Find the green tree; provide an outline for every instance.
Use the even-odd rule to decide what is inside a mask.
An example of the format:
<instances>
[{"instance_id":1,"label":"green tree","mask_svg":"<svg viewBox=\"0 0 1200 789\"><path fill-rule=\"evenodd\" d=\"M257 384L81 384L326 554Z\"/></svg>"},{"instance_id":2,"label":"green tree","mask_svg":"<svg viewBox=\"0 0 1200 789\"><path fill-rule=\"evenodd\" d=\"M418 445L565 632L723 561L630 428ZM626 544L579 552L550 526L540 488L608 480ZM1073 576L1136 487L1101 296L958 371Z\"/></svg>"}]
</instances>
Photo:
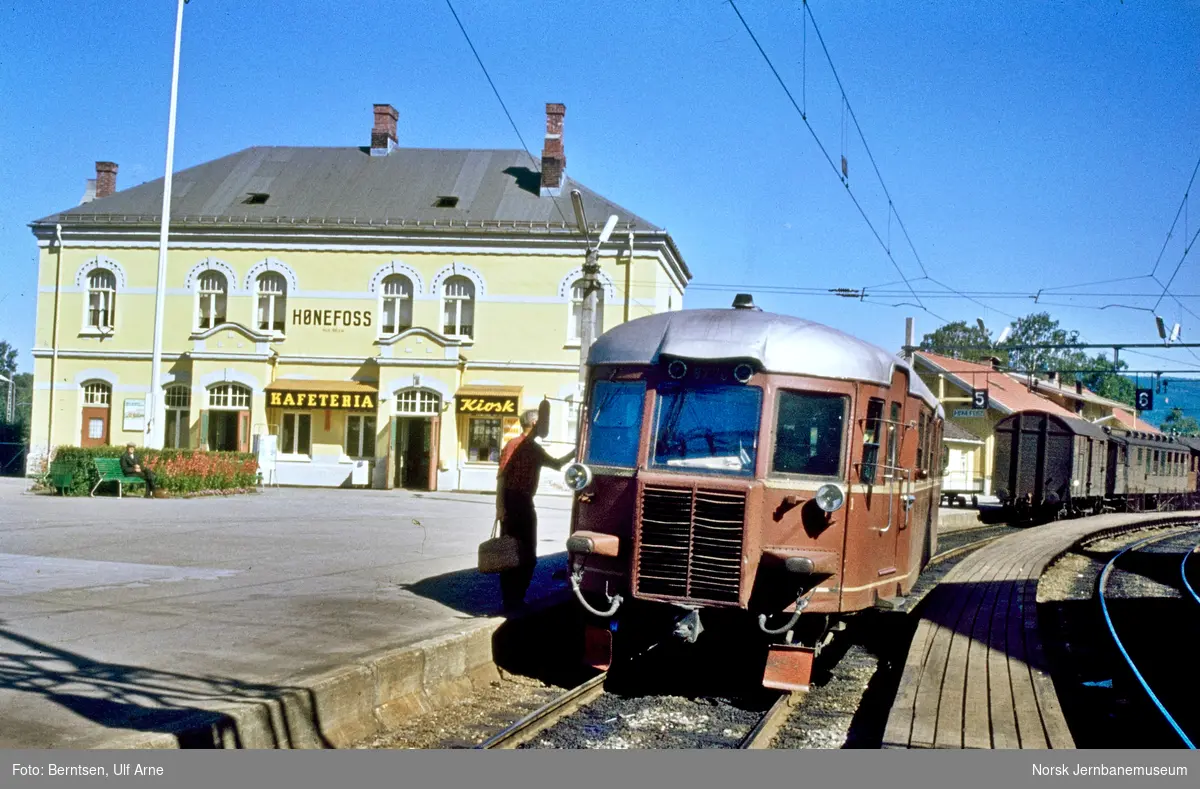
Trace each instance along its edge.
<instances>
[{"instance_id":1,"label":"green tree","mask_svg":"<svg viewBox=\"0 0 1200 789\"><path fill-rule=\"evenodd\" d=\"M29 439L31 422L31 411L33 391L33 375L29 373L18 373L13 376L15 388L14 392L16 421L21 427L22 440L28 443Z\"/></svg>"},{"instance_id":2,"label":"green tree","mask_svg":"<svg viewBox=\"0 0 1200 789\"><path fill-rule=\"evenodd\" d=\"M1132 406L1134 403L1136 386L1133 380L1119 372L1129 367L1123 359L1116 364L1103 354L1099 354L1086 364L1093 371L1081 374L1082 381L1088 389L1104 397Z\"/></svg>"},{"instance_id":3,"label":"green tree","mask_svg":"<svg viewBox=\"0 0 1200 789\"><path fill-rule=\"evenodd\" d=\"M17 350L6 341L0 339L0 374L7 378L11 378L16 371L17 367L16 361L17 355Z\"/></svg>"},{"instance_id":4,"label":"green tree","mask_svg":"<svg viewBox=\"0 0 1200 789\"><path fill-rule=\"evenodd\" d=\"M1047 311L1028 315L1015 321L1009 337L1003 345L1008 348L1008 366L1016 372L1039 372L1082 369L1089 367L1092 361L1084 352L1076 349L1019 349L1008 346L1035 345L1057 345L1072 344L1080 342L1078 331L1060 328L1059 321L1052 319Z\"/></svg>"},{"instance_id":5,"label":"green tree","mask_svg":"<svg viewBox=\"0 0 1200 789\"><path fill-rule=\"evenodd\" d=\"M1178 407L1174 407L1161 424L1160 428L1165 432L1172 432L1187 436L1200 436L1200 424L1195 417L1185 416L1182 409Z\"/></svg>"},{"instance_id":6,"label":"green tree","mask_svg":"<svg viewBox=\"0 0 1200 789\"><path fill-rule=\"evenodd\" d=\"M972 362L984 362L997 353L992 349L990 336L977 325L969 324L964 321L956 321L943 326L933 332L923 335L919 348L952 358ZM966 350L942 350L952 346L974 346Z\"/></svg>"}]
</instances>

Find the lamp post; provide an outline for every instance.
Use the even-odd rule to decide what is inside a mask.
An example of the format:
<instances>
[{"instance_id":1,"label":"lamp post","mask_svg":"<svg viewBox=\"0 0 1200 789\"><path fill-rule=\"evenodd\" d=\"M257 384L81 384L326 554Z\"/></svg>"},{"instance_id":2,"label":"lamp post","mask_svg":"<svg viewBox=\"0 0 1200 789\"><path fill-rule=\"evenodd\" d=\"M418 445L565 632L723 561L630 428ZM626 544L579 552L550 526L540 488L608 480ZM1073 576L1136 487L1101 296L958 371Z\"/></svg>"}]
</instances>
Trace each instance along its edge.
<instances>
[{"instance_id":1,"label":"lamp post","mask_svg":"<svg viewBox=\"0 0 1200 789\"><path fill-rule=\"evenodd\" d=\"M164 443L164 424L165 418L161 374L166 275L167 271L167 249L171 200L179 68L184 5L188 0L178 0L173 60L165 170L161 215L152 360L151 381L146 429L145 445L152 448L162 448Z\"/></svg>"},{"instance_id":2,"label":"lamp post","mask_svg":"<svg viewBox=\"0 0 1200 789\"><path fill-rule=\"evenodd\" d=\"M581 314L579 378L581 393L586 385L587 373L586 366L590 347L595 339L595 320L597 309L598 276L600 268L598 260L599 247L608 240L618 220L617 215L610 215L595 245L591 244L581 192L573 189L571 195L578 227L583 234L587 245L586 259L583 268L584 294Z\"/></svg>"}]
</instances>

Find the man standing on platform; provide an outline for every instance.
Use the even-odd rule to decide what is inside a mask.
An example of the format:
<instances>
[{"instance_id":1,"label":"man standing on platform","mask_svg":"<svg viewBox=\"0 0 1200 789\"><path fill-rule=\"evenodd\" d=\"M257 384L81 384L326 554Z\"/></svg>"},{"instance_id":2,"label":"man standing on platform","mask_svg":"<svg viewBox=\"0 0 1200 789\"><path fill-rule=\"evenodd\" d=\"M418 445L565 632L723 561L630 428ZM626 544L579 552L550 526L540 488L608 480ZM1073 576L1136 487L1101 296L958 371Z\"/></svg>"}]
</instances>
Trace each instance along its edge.
<instances>
[{"instance_id":1,"label":"man standing on platform","mask_svg":"<svg viewBox=\"0 0 1200 789\"><path fill-rule=\"evenodd\" d=\"M510 609L521 605L531 581L536 563L537 522L533 499L539 484L541 466L547 466L559 470L574 457L575 450L558 459L551 457L542 446L534 440L538 418L538 410L527 410L519 417L523 433L506 444L500 455L497 488L497 517L501 523L501 533L516 538L519 544L521 561L517 568L499 573L505 609Z\"/></svg>"}]
</instances>

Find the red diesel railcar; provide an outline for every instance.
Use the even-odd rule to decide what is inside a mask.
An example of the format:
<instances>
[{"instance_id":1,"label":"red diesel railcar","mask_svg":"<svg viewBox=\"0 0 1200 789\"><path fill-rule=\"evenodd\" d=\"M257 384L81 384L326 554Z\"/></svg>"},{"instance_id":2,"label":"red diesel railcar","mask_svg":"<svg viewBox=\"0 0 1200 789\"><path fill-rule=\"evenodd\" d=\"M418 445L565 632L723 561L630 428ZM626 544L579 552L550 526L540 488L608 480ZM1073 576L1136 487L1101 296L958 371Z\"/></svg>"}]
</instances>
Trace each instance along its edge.
<instances>
[{"instance_id":1,"label":"red diesel railcar","mask_svg":"<svg viewBox=\"0 0 1200 789\"><path fill-rule=\"evenodd\" d=\"M702 630L701 620L737 620L757 634L765 654L764 686L785 689L806 688L814 656L845 615L874 606L888 606L908 592L936 547L941 437L944 413L933 395L904 359L829 327L798 318L762 312L741 295L730 310L677 310L624 323L600 337L589 352L587 397L581 423L579 460L565 470L575 496L568 548L576 597L594 616L588 629L588 661L605 668L627 620L649 621L664 613L674 634L694 643Z\"/></svg>"}]
</instances>

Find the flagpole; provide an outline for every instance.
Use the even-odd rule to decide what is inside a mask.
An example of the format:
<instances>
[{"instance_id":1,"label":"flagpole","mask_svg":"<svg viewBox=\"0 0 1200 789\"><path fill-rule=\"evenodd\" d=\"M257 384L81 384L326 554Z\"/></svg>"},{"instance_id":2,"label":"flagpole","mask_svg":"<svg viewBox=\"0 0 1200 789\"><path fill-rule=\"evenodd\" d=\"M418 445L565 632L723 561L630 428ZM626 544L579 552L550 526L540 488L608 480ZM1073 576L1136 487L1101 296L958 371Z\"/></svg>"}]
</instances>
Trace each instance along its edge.
<instances>
[{"instance_id":1,"label":"flagpole","mask_svg":"<svg viewBox=\"0 0 1200 789\"><path fill-rule=\"evenodd\" d=\"M172 186L178 83L184 5L187 0L178 0L177 19L175 34L165 171L161 215L154 329L150 394L150 406L147 410L147 419L145 445L152 448L162 448L164 443L164 430L165 412L163 398L161 371L167 266L167 250Z\"/></svg>"}]
</instances>

